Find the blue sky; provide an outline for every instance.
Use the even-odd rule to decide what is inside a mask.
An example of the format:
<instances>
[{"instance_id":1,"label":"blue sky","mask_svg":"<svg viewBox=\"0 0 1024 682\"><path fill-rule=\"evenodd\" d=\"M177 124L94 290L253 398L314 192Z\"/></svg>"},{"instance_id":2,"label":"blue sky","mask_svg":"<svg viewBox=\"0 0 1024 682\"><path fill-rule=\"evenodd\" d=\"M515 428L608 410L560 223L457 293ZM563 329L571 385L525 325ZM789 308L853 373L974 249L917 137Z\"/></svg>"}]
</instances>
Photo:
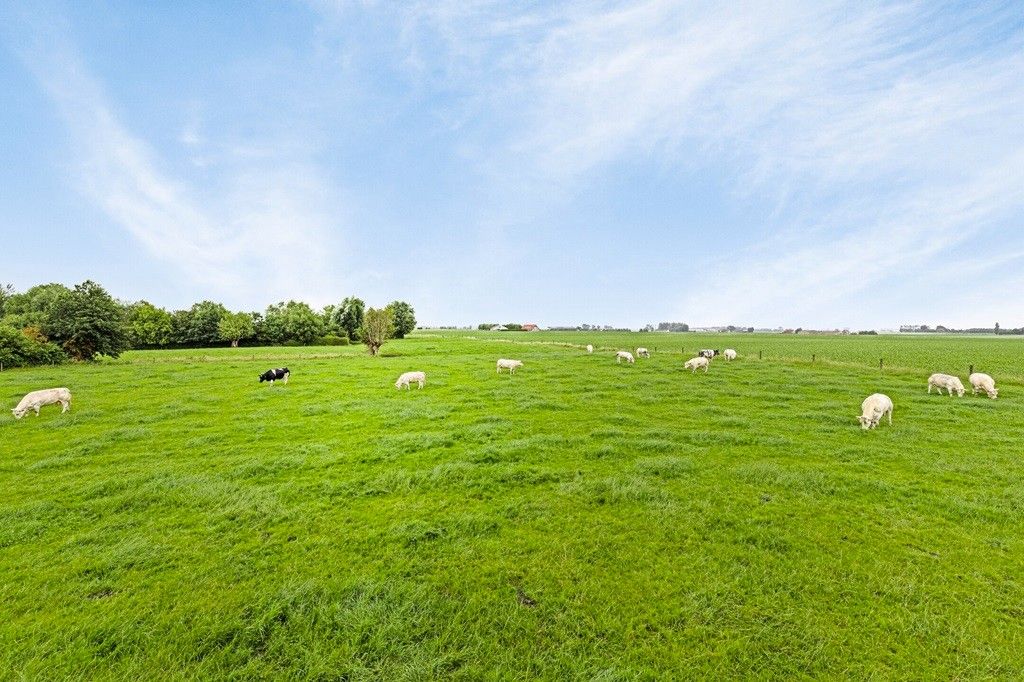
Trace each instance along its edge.
<instances>
[{"instance_id":1,"label":"blue sky","mask_svg":"<svg viewBox=\"0 0 1024 682\"><path fill-rule=\"evenodd\" d=\"M121 299L143 298L174 309L208 297L239 310L293 297L321 306L355 293L374 305L401 298L414 304L421 322L457 324L520 320L544 324L607 323L635 326L664 320L761 326L884 327L906 323L1021 326L1024 317L1024 3L706 3L653 0L614 3L402 2L0 2L0 279L24 288L39 282L96 279Z\"/></svg>"}]
</instances>

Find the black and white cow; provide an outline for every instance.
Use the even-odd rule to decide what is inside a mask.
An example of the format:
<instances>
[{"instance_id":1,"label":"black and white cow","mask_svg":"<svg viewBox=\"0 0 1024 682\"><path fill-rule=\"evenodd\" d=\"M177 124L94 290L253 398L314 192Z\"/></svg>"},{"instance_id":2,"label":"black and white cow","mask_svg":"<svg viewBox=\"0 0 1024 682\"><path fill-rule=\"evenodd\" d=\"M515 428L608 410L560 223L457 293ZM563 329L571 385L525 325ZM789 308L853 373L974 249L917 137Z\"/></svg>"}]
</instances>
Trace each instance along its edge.
<instances>
[{"instance_id":1,"label":"black and white cow","mask_svg":"<svg viewBox=\"0 0 1024 682\"><path fill-rule=\"evenodd\" d=\"M720 350L714 349L703 349L698 352L697 357L704 357L710 359L720 354Z\"/></svg>"},{"instance_id":2,"label":"black and white cow","mask_svg":"<svg viewBox=\"0 0 1024 682\"><path fill-rule=\"evenodd\" d=\"M287 385L290 372L289 368L282 368L270 369L259 376L259 382L269 381L272 385L275 380L280 380Z\"/></svg>"}]
</instances>

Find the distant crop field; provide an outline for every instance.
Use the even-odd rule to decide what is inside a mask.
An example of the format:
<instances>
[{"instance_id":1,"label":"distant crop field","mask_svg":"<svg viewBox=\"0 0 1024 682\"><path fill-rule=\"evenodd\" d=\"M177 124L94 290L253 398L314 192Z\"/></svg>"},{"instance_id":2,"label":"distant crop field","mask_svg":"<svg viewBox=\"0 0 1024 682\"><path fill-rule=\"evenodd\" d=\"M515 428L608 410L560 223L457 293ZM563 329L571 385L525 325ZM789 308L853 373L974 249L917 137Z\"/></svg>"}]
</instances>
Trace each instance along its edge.
<instances>
[{"instance_id":1,"label":"distant crop field","mask_svg":"<svg viewBox=\"0 0 1024 682\"><path fill-rule=\"evenodd\" d=\"M118 361L0 372L0 664L3 679L182 678L448 679L901 678L1024 678L1024 384L1021 340L1007 338L446 332L429 330L386 345L377 359L357 347L229 349L131 352ZM970 364L996 377L1000 399L927 395L926 376L936 370L966 377ZM24 392L66 385L75 397L69 415L52 406L16 422L9 412ZM857 424L862 398L878 390L895 401L894 423L866 433ZM702 347L739 350L736 363L715 359L708 374L684 372L682 362ZM394 390L396 376L411 369L427 372L426 389ZM260 372L283 365L293 371L289 385L257 383ZM617 366L613 350L651 348L653 358ZM494 372L499 356L525 362L514 376Z\"/></svg>"}]
</instances>

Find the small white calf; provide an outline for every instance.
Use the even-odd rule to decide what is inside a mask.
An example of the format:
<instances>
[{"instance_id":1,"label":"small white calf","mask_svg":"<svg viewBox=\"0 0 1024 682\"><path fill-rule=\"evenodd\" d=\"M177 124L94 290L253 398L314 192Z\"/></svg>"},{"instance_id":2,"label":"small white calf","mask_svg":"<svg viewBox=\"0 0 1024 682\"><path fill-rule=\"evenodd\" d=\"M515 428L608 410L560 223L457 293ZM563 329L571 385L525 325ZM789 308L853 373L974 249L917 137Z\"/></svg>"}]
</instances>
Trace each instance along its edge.
<instances>
[{"instance_id":1,"label":"small white calf","mask_svg":"<svg viewBox=\"0 0 1024 682\"><path fill-rule=\"evenodd\" d=\"M616 360L618 364L624 359L629 363L634 363L635 361L634 356L630 353L626 351L618 351L616 355Z\"/></svg>"},{"instance_id":2,"label":"small white calf","mask_svg":"<svg viewBox=\"0 0 1024 682\"><path fill-rule=\"evenodd\" d=\"M961 381L958 377L946 374L936 373L929 377L928 382L928 393L930 394L933 387L937 388L940 396L944 387L947 391L948 395L952 396L953 392L957 393L958 397L962 397L965 393L965 389Z\"/></svg>"},{"instance_id":3,"label":"small white calf","mask_svg":"<svg viewBox=\"0 0 1024 682\"><path fill-rule=\"evenodd\" d=\"M699 356L688 361L684 364L684 368L689 369L694 373L700 368L704 369L705 373L707 373L710 361L707 357Z\"/></svg>"},{"instance_id":4,"label":"small white calf","mask_svg":"<svg viewBox=\"0 0 1024 682\"><path fill-rule=\"evenodd\" d=\"M424 372L421 371L405 372L399 377L395 383L396 389L400 389L404 386L407 390L411 390L411 383L418 383L419 389L424 387L426 380L426 376Z\"/></svg>"},{"instance_id":5,"label":"small white calf","mask_svg":"<svg viewBox=\"0 0 1024 682\"><path fill-rule=\"evenodd\" d=\"M724 357L727 361L731 361L736 359L737 355L736 351L733 349L726 349L722 352Z\"/></svg>"},{"instance_id":6,"label":"small white calf","mask_svg":"<svg viewBox=\"0 0 1024 682\"><path fill-rule=\"evenodd\" d=\"M642 347L638 347L636 350L636 357L650 358L649 352L646 348Z\"/></svg>"},{"instance_id":7,"label":"small white calf","mask_svg":"<svg viewBox=\"0 0 1024 682\"><path fill-rule=\"evenodd\" d=\"M69 411L72 397L69 389L61 387L34 391L25 395L16 407L12 409L12 414L16 419L20 419L30 410L34 410L35 414L39 416L41 406L59 403L62 405L62 413Z\"/></svg>"},{"instance_id":8,"label":"small white calf","mask_svg":"<svg viewBox=\"0 0 1024 682\"><path fill-rule=\"evenodd\" d=\"M593 349L594 349L593 345L589 344L585 347L589 355L589 353L593 353Z\"/></svg>"},{"instance_id":9,"label":"small white calf","mask_svg":"<svg viewBox=\"0 0 1024 682\"><path fill-rule=\"evenodd\" d=\"M892 425L893 404L890 398L884 394L876 393L867 397L862 404L862 415L858 418L862 429L866 430L875 428L878 424L883 416L888 415L889 424Z\"/></svg>"},{"instance_id":10,"label":"small white calf","mask_svg":"<svg viewBox=\"0 0 1024 682\"><path fill-rule=\"evenodd\" d=\"M995 388L994 380L990 375L983 373L974 373L969 376L969 382L972 387L972 393L977 394L979 390L983 390L991 399L996 399L998 394L998 389Z\"/></svg>"},{"instance_id":11,"label":"small white calf","mask_svg":"<svg viewBox=\"0 0 1024 682\"><path fill-rule=\"evenodd\" d=\"M500 374L502 369L508 369L510 374L514 374L516 368L522 367L524 365L521 361L509 359L498 359L496 367L496 372Z\"/></svg>"}]
</instances>

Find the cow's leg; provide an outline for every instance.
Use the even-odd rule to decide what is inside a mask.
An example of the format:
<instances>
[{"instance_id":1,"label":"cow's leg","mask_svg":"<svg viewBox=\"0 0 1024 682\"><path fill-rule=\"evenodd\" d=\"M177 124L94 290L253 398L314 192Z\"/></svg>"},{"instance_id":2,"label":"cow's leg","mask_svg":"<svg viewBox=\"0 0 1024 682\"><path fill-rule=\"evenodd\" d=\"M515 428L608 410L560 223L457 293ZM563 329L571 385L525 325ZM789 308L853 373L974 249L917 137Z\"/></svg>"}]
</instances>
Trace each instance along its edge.
<instances>
[{"instance_id":1,"label":"cow's leg","mask_svg":"<svg viewBox=\"0 0 1024 682\"><path fill-rule=\"evenodd\" d=\"M36 405L34 408L35 415L38 417L40 414L40 407L42 406Z\"/></svg>"},{"instance_id":2,"label":"cow's leg","mask_svg":"<svg viewBox=\"0 0 1024 682\"><path fill-rule=\"evenodd\" d=\"M62 414L68 411L70 405L69 401L61 401L62 409Z\"/></svg>"},{"instance_id":3,"label":"cow's leg","mask_svg":"<svg viewBox=\"0 0 1024 682\"><path fill-rule=\"evenodd\" d=\"M283 378L283 383L286 384L288 383L289 378L290 374L285 374Z\"/></svg>"}]
</instances>

